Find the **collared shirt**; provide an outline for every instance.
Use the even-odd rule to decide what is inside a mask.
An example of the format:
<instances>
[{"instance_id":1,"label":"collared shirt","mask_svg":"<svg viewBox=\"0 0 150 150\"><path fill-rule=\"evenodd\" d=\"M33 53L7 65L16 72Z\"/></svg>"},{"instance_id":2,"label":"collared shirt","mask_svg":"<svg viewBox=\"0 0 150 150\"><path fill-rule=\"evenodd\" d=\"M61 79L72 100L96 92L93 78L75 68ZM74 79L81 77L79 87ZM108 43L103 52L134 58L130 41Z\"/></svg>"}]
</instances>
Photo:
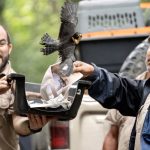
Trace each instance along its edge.
<instances>
[{"instance_id":1,"label":"collared shirt","mask_svg":"<svg viewBox=\"0 0 150 150\"><path fill-rule=\"evenodd\" d=\"M112 109L110 110L109 110L106 116L106 121L108 124L117 126L119 130L118 141L118 150L129 150L129 145L130 135L135 121L135 117L125 116L121 115L116 109Z\"/></svg>"},{"instance_id":2,"label":"collared shirt","mask_svg":"<svg viewBox=\"0 0 150 150\"><path fill-rule=\"evenodd\" d=\"M11 94L11 90L10 90L5 93L6 94L1 94L0 97L0 150L17 150L19 149L18 138L18 137L15 132L13 126L12 118L13 108L14 98L12 92ZM6 67L4 71L1 73L3 73L7 75L14 72L12 68L11 67L10 62L9 62Z\"/></svg>"},{"instance_id":3,"label":"collared shirt","mask_svg":"<svg viewBox=\"0 0 150 150\"><path fill-rule=\"evenodd\" d=\"M114 125L118 127L119 131L118 140L118 150L129 150L129 142L132 129L135 121L135 117L125 116L121 115L118 110L114 109L110 109L112 110L109 110L106 116L106 122L110 124L110 125ZM148 72L146 71L144 72L137 77L136 79L141 80L143 80L147 78L147 74Z\"/></svg>"}]
</instances>

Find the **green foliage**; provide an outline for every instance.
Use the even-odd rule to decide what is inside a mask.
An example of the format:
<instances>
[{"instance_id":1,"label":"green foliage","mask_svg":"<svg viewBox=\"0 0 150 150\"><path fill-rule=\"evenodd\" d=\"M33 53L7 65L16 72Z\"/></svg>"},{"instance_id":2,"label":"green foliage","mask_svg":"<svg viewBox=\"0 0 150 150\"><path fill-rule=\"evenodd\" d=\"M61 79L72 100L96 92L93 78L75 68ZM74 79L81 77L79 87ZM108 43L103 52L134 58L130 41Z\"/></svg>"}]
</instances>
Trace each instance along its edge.
<instances>
[{"instance_id":1,"label":"green foliage","mask_svg":"<svg viewBox=\"0 0 150 150\"><path fill-rule=\"evenodd\" d=\"M11 60L13 68L19 73L25 74L26 76L26 80L28 81L37 82L41 82L41 80L45 72L49 65L55 63L58 56L57 52L53 54L48 56L44 56L40 51L41 46L39 43L41 38L43 34L47 32L53 37L57 40L57 37L60 25L59 12L64 0L31 0L17 0L9 1L11 0L6 0L6 4L5 9L3 15L4 15L5 23L6 24L12 39L13 46L13 50L11 54ZM58 11L56 12L55 13L52 7L52 1L55 2Z\"/></svg>"},{"instance_id":2,"label":"green foliage","mask_svg":"<svg viewBox=\"0 0 150 150\"><path fill-rule=\"evenodd\" d=\"M150 2L150 0L141 0L141 2Z\"/></svg>"}]
</instances>

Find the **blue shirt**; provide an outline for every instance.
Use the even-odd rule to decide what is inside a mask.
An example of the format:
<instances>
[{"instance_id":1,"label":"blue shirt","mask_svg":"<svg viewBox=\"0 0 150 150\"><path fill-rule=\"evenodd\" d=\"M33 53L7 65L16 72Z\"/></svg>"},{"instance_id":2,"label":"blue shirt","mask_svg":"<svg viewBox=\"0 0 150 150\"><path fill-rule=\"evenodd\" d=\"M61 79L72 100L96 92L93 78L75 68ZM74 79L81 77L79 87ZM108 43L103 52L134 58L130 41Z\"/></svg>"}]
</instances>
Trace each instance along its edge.
<instances>
[{"instance_id":1,"label":"blue shirt","mask_svg":"<svg viewBox=\"0 0 150 150\"><path fill-rule=\"evenodd\" d=\"M89 89L89 95L95 99L97 101L104 107L109 109L114 108L119 110L121 114L129 116L135 116L136 118L139 109L142 104L144 104L148 94L150 93L150 79L146 80L135 80L129 79L125 77L120 77L119 75L111 73L104 69L96 66L95 64L94 66L95 70L94 70L93 74L88 77L87 79L93 82ZM141 137L142 150L146 150L150 149L150 111L148 111L148 112L145 119Z\"/></svg>"}]
</instances>

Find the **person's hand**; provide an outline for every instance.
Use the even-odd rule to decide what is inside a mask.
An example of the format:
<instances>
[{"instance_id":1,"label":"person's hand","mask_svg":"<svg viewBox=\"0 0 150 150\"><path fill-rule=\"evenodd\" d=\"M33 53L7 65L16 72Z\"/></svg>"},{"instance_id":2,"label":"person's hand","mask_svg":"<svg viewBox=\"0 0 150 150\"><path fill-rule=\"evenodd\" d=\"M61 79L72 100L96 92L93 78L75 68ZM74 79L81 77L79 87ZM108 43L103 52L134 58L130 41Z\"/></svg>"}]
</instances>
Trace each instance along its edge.
<instances>
[{"instance_id":1,"label":"person's hand","mask_svg":"<svg viewBox=\"0 0 150 150\"><path fill-rule=\"evenodd\" d=\"M54 119L58 119L56 118L54 118L54 117L34 114L27 114L26 113L27 117L20 116L14 113L13 116L13 125L16 132L17 133L20 135L28 135L36 133L41 131L45 124L46 125L50 120Z\"/></svg>"},{"instance_id":2,"label":"person's hand","mask_svg":"<svg viewBox=\"0 0 150 150\"><path fill-rule=\"evenodd\" d=\"M41 93L36 92L26 91L26 98L30 100L33 99L41 99L42 98Z\"/></svg>"},{"instance_id":3,"label":"person's hand","mask_svg":"<svg viewBox=\"0 0 150 150\"><path fill-rule=\"evenodd\" d=\"M91 65L80 61L75 61L73 65L74 65L73 72L78 72L82 73L84 77L86 77L93 73L94 69L95 68Z\"/></svg>"},{"instance_id":4,"label":"person's hand","mask_svg":"<svg viewBox=\"0 0 150 150\"><path fill-rule=\"evenodd\" d=\"M31 130L35 130L36 132L36 130L40 129L46 125L46 123L51 119L43 115L39 115L29 114L26 116L28 116L29 122L29 127Z\"/></svg>"},{"instance_id":5,"label":"person's hand","mask_svg":"<svg viewBox=\"0 0 150 150\"><path fill-rule=\"evenodd\" d=\"M5 75L4 77L0 78L0 94L3 94L9 90L11 86L9 83L8 85L7 78Z\"/></svg>"}]
</instances>

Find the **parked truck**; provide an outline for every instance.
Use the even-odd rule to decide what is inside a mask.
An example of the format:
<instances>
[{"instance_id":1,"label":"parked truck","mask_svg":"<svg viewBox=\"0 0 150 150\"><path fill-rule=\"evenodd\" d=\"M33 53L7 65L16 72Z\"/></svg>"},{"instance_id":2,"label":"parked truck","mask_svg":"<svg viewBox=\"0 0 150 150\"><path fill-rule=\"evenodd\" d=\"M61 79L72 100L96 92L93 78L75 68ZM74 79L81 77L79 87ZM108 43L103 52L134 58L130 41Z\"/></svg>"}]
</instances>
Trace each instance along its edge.
<instances>
[{"instance_id":1,"label":"parked truck","mask_svg":"<svg viewBox=\"0 0 150 150\"><path fill-rule=\"evenodd\" d=\"M99 66L103 67L107 69L112 72L116 73L120 72L121 67L121 75L125 75L133 78L143 71L145 70L144 59L146 51L150 45L148 38L150 31L150 27L145 25L142 11L139 0L131 0L133 1L125 0L81 0L78 5L78 18L79 18L77 30L83 34L83 38L78 47L76 54L77 58L86 62L93 62ZM49 141L49 149L56 150L101 150L102 148L104 138L109 128L109 127L105 122L105 116L108 110L104 108L97 102L89 96L87 90L83 97L82 102L78 111L77 115L74 119L67 121L50 121L50 124L40 133L34 134L31 138L35 142L31 144L34 146L33 150L38 150L39 146L42 150L42 144L46 146ZM32 86L29 84L30 88ZM43 149L46 150L46 147Z\"/></svg>"},{"instance_id":2,"label":"parked truck","mask_svg":"<svg viewBox=\"0 0 150 150\"><path fill-rule=\"evenodd\" d=\"M126 75L135 76L145 70L144 61L145 52L149 46L149 42L145 40L148 36L150 32L150 27L146 27L144 21L142 11L139 0L121 0L84 0L79 2L78 13L78 18L79 18L77 30L83 34L83 38L76 52L77 58L86 62L93 62L99 66L103 67L114 73L119 72L120 68L125 60L125 63L122 71L126 71ZM109 128L109 126L104 121L107 111L108 110L104 108L87 94L84 94L80 108L78 112L77 117L72 120L68 121L57 121L51 122L50 127L50 141L51 149L68 150L101 150L104 138ZM136 57L138 53L142 57ZM139 44L137 48L136 46Z\"/></svg>"}]
</instances>

